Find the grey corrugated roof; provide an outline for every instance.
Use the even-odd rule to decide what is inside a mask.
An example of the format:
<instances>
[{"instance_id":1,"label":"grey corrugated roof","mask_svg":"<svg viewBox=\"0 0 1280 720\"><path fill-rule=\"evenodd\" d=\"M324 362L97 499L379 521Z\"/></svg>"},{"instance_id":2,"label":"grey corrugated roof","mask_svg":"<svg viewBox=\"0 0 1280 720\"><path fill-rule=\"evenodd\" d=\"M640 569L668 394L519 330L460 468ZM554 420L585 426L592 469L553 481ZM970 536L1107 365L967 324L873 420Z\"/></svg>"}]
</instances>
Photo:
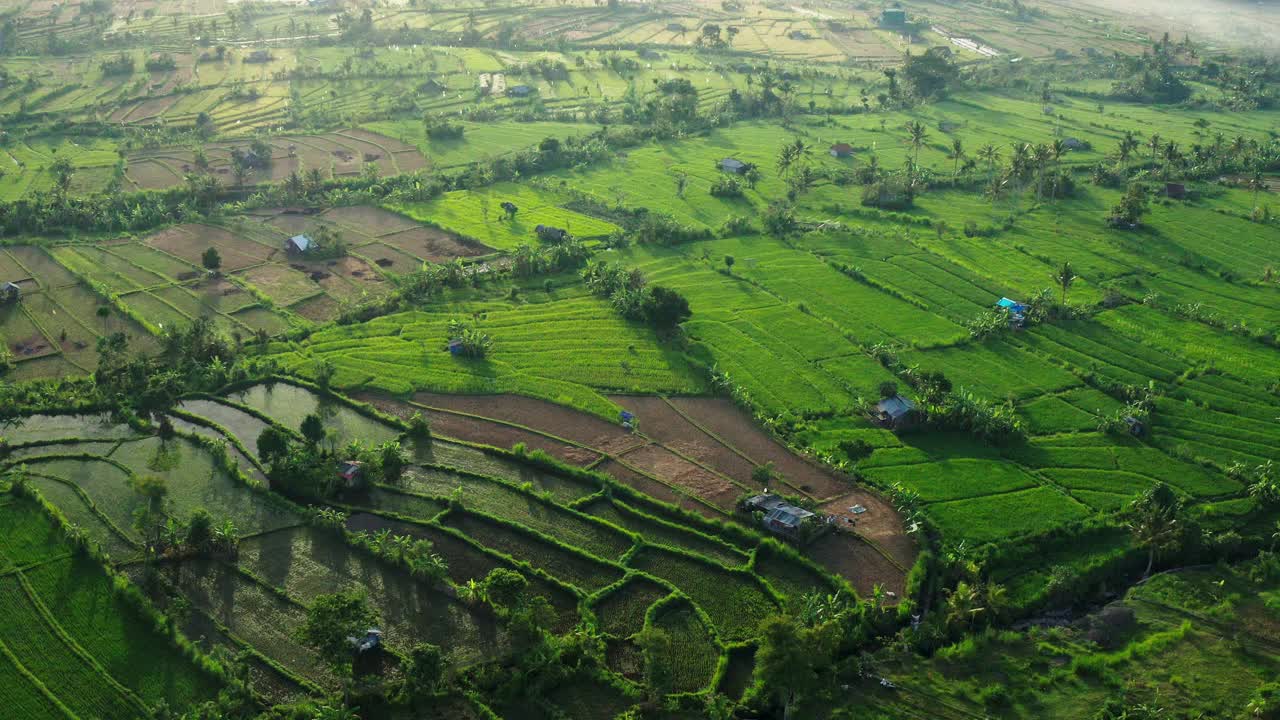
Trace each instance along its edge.
<instances>
[{"instance_id":1,"label":"grey corrugated roof","mask_svg":"<svg viewBox=\"0 0 1280 720\"><path fill-rule=\"evenodd\" d=\"M915 404L910 400L900 395L895 395L894 397L883 399L877 405L877 410L894 418L898 418L915 409Z\"/></svg>"},{"instance_id":2,"label":"grey corrugated roof","mask_svg":"<svg viewBox=\"0 0 1280 720\"><path fill-rule=\"evenodd\" d=\"M290 242L301 251L305 251L311 246L312 241L306 234L299 234L290 238Z\"/></svg>"},{"instance_id":3,"label":"grey corrugated roof","mask_svg":"<svg viewBox=\"0 0 1280 720\"><path fill-rule=\"evenodd\" d=\"M773 523L778 523L790 527L797 527L806 519L814 516L814 513L791 505L781 505L770 511L766 516L766 521Z\"/></svg>"}]
</instances>

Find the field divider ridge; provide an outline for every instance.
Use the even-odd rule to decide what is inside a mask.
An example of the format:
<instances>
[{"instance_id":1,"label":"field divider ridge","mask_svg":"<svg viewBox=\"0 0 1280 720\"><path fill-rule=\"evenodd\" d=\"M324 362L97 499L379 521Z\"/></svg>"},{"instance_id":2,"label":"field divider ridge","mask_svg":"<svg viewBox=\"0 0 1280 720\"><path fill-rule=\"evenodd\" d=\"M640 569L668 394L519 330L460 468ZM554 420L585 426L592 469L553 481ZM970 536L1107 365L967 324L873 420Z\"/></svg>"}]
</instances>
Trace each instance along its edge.
<instances>
[{"instance_id":1,"label":"field divider ridge","mask_svg":"<svg viewBox=\"0 0 1280 720\"><path fill-rule=\"evenodd\" d=\"M112 690L118 693L130 704L140 709L144 718L150 715L150 709L135 693L118 682L98 661L95 657L75 641L57 621L31 585L24 574L16 573L19 584L46 625L68 648L94 670L102 676L104 681Z\"/></svg>"},{"instance_id":2,"label":"field divider ridge","mask_svg":"<svg viewBox=\"0 0 1280 720\"><path fill-rule=\"evenodd\" d=\"M0 638L0 653L13 664L16 670L47 699L70 720L79 720L78 716L72 711L33 673L28 669L4 642Z\"/></svg>"}]
</instances>

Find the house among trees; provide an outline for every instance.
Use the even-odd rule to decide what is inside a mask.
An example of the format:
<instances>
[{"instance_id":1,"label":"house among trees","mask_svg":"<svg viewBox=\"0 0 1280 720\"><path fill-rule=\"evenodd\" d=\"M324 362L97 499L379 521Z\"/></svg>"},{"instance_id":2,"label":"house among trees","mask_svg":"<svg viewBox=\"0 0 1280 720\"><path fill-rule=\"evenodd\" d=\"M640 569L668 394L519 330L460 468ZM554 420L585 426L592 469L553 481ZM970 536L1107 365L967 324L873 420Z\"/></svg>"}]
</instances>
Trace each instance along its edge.
<instances>
[{"instance_id":1,"label":"house among trees","mask_svg":"<svg viewBox=\"0 0 1280 720\"><path fill-rule=\"evenodd\" d=\"M742 505L749 512L762 512L761 525L773 534L792 539L799 539L809 526L815 526L821 522L819 516L812 512L790 504L777 494L766 493L749 498Z\"/></svg>"},{"instance_id":2,"label":"house among trees","mask_svg":"<svg viewBox=\"0 0 1280 720\"><path fill-rule=\"evenodd\" d=\"M1026 313L1028 309L1026 305L1010 299L1006 297L1002 297L996 304L997 309L1005 311L1008 315L1009 321L1009 325L1011 329L1020 329L1025 325Z\"/></svg>"},{"instance_id":3,"label":"house among trees","mask_svg":"<svg viewBox=\"0 0 1280 720\"><path fill-rule=\"evenodd\" d=\"M898 394L884 398L877 403L875 413L875 419L878 424L888 429L897 430L906 428L912 423L916 406L913 401Z\"/></svg>"},{"instance_id":4,"label":"house among trees","mask_svg":"<svg viewBox=\"0 0 1280 720\"><path fill-rule=\"evenodd\" d=\"M364 480L363 463L359 461L347 460L339 463L337 469L338 478L341 485L344 489L353 489L362 485Z\"/></svg>"},{"instance_id":5,"label":"house among trees","mask_svg":"<svg viewBox=\"0 0 1280 720\"><path fill-rule=\"evenodd\" d=\"M1142 437L1145 433L1145 424L1140 420L1133 416L1125 416L1124 421L1130 434L1136 437Z\"/></svg>"},{"instance_id":6,"label":"house among trees","mask_svg":"<svg viewBox=\"0 0 1280 720\"><path fill-rule=\"evenodd\" d=\"M831 146L828 153L833 157L841 158L850 156L853 154L854 150L853 146L847 143L838 143Z\"/></svg>"},{"instance_id":7,"label":"house among trees","mask_svg":"<svg viewBox=\"0 0 1280 720\"><path fill-rule=\"evenodd\" d=\"M251 51L243 60L244 63L265 63L270 62L273 58L269 50L263 49Z\"/></svg>"},{"instance_id":8,"label":"house among trees","mask_svg":"<svg viewBox=\"0 0 1280 720\"><path fill-rule=\"evenodd\" d=\"M804 30L794 30L789 33L790 39L800 41L812 39L812 36Z\"/></svg>"},{"instance_id":9,"label":"house among trees","mask_svg":"<svg viewBox=\"0 0 1280 720\"><path fill-rule=\"evenodd\" d=\"M21 289L15 282L5 282L0 288L0 302L9 303L17 302L20 298L21 294Z\"/></svg>"},{"instance_id":10,"label":"house among trees","mask_svg":"<svg viewBox=\"0 0 1280 720\"><path fill-rule=\"evenodd\" d=\"M465 347L461 339L455 338L449 341L447 348L451 355L456 356L464 355Z\"/></svg>"},{"instance_id":11,"label":"house among trees","mask_svg":"<svg viewBox=\"0 0 1280 720\"><path fill-rule=\"evenodd\" d=\"M365 637L361 638L353 636L348 636L347 641L352 647L354 652L358 655L364 655L381 649L383 632L377 628L371 628L366 631Z\"/></svg>"},{"instance_id":12,"label":"house among trees","mask_svg":"<svg viewBox=\"0 0 1280 720\"><path fill-rule=\"evenodd\" d=\"M532 94L535 90L530 86L521 84L512 87L507 90L507 95L515 97L526 97Z\"/></svg>"},{"instance_id":13,"label":"house among trees","mask_svg":"<svg viewBox=\"0 0 1280 720\"><path fill-rule=\"evenodd\" d=\"M285 244L285 249L287 253L294 254L305 254L314 244L313 240L308 236L304 234L300 234L289 238Z\"/></svg>"},{"instance_id":14,"label":"house among trees","mask_svg":"<svg viewBox=\"0 0 1280 720\"><path fill-rule=\"evenodd\" d=\"M1063 147L1068 150L1084 150L1088 148L1088 144L1075 137L1068 137L1063 140Z\"/></svg>"},{"instance_id":15,"label":"house among trees","mask_svg":"<svg viewBox=\"0 0 1280 720\"><path fill-rule=\"evenodd\" d=\"M683 33L687 31L687 29L683 24L676 22L667 24L666 29L668 32Z\"/></svg>"},{"instance_id":16,"label":"house among trees","mask_svg":"<svg viewBox=\"0 0 1280 720\"><path fill-rule=\"evenodd\" d=\"M901 8L886 8L882 13L880 19L880 26L884 28L904 28L907 23L907 17L905 9Z\"/></svg>"},{"instance_id":17,"label":"house among trees","mask_svg":"<svg viewBox=\"0 0 1280 720\"><path fill-rule=\"evenodd\" d=\"M1187 195L1187 191L1185 185L1181 183L1168 182L1165 187L1165 193L1168 198L1180 200L1185 199Z\"/></svg>"},{"instance_id":18,"label":"house among trees","mask_svg":"<svg viewBox=\"0 0 1280 720\"><path fill-rule=\"evenodd\" d=\"M718 166L720 170L731 173L741 175L746 174L752 166L750 164L733 158L725 158L719 162Z\"/></svg>"}]
</instances>

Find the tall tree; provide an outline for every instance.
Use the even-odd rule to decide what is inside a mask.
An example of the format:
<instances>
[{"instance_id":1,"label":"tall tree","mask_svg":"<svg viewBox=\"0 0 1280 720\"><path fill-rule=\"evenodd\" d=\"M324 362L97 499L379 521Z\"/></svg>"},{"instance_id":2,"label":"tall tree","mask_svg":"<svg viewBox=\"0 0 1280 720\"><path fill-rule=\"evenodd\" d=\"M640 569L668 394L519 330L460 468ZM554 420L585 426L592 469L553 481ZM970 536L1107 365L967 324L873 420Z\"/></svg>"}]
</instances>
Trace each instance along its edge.
<instances>
[{"instance_id":1,"label":"tall tree","mask_svg":"<svg viewBox=\"0 0 1280 720\"><path fill-rule=\"evenodd\" d=\"M908 135L908 144L913 148L913 162L918 163L918 156L920 149L926 142L928 135L927 128L920 122L913 120L907 122L906 127Z\"/></svg>"},{"instance_id":2,"label":"tall tree","mask_svg":"<svg viewBox=\"0 0 1280 720\"><path fill-rule=\"evenodd\" d=\"M367 629L377 624L378 620L376 613L369 607L366 596L361 592L354 590L316 597L307 611L306 619L295 631L296 638L303 644L315 650L318 656L339 676L349 676L352 670L353 649L348 641L349 637L363 638Z\"/></svg>"},{"instance_id":3,"label":"tall tree","mask_svg":"<svg viewBox=\"0 0 1280 720\"><path fill-rule=\"evenodd\" d=\"M1127 524L1136 543L1148 551L1148 561L1143 577L1149 576L1158 556L1174 548L1180 543L1182 502L1165 483L1158 483L1131 504L1127 510L1128 520Z\"/></svg>"},{"instance_id":4,"label":"tall tree","mask_svg":"<svg viewBox=\"0 0 1280 720\"><path fill-rule=\"evenodd\" d=\"M760 645L756 657L756 676L766 691L783 707L783 720L791 720L799 703L817 693L824 685L821 672L830 665L834 650L834 635L830 623L810 628L787 616L774 616L762 622L760 629Z\"/></svg>"},{"instance_id":5,"label":"tall tree","mask_svg":"<svg viewBox=\"0 0 1280 720\"><path fill-rule=\"evenodd\" d=\"M1068 291L1076 278L1077 277L1069 261L1064 261L1062 265L1054 277L1062 291L1062 302L1065 306Z\"/></svg>"},{"instance_id":6,"label":"tall tree","mask_svg":"<svg viewBox=\"0 0 1280 720\"><path fill-rule=\"evenodd\" d=\"M961 138L953 138L950 152L947 157L953 160L953 175L959 175L959 163L967 156L966 155Z\"/></svg>"}]
</instances>

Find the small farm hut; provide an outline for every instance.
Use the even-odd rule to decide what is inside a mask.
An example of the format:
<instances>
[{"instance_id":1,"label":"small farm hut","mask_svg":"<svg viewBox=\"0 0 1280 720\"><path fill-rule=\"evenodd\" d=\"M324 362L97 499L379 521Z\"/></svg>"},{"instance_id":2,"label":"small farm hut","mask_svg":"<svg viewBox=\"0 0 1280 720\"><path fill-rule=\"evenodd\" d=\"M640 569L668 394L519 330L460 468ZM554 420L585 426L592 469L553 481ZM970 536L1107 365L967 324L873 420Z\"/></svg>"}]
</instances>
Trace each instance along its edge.
<instances>
[{"instance_id":1,"label":"small farm hut","mask_svg":"<svg viewBox=\"0 0 1280 720\"><path fill-rule=\"evenodd\" d=\"M0 302L16 302L20 299L21 293L21 289L15 282L5 282L0 288Z\"/></svg>"},{"instance_id":2,"label":"small farm hut","mask_svg":"<svg viewBox=\"0 0 1280 720\"><path fill-rule=\"evenodd\" d=\"M735 174L744 174L751 168L750 164L744 162L734 158L725 158L719 162L719 169L723 171Z\"/></svg>"},{"instance_id":3,"label":"small farm hut","mask_svg":"<svg viewBox=\"0 0 1280 720\"><path fill-rule=\"evenodd\" d=\"M356 654L364 654L376 651L381 649L383 632L377 628L369 628L363 637L348 636L347 640Z\"/></svg>"},{"instance_id":4,"label":"small farm hut","mask_svg":"<svg viewBox=\"0 0 1280 720\"><path fill-rule=\"evenodd\" d=\"M503 211L509 216L514 217L518 211L518 206L509 201L503 201L500 206Z\"/></svg>"},{"instance_id":5,"label":"small farm hut","mask_svg":"<svg viewBox=\"0 0 1280 720\"><path fill-rule=\"evenodd\" d=\"M634 414L626 410L622 410L619 416L620 424L629 430L634 429L635 419L636 419Z\"/></svg>"},{"instance_id":6,"label":"small farm hut","mask_svg":"<svg viewBox=\"0 0 1280 720\"><path fill-rule=\"evenodd\" d=\"M789 504L779 495L766 492L752 497L743 502L743 508L749 512L762 512L761 525L772 533L789 538L796 538L803 532L806 525L818 523L819 516L808 510Z\"/></svg>"},{"instance_id":7,"label":"small farm hut","mask_svg":"<svg viewBox=\"0 0 1280 720\"><path fill-rule=\"evenodd\" d=\"M1125 416L1124 421L1130 434L1136 437L1142 437L1145 433L1145 424L1140 420L1133 416Z\"/></svg>"},{"instance_id":8,"label":"small farm hut","mask_svg":"<svg viewBox=\"0 0 1280 720\"><path fill-rule=\"evenodd\" d=\"M907 22L907 15L906 10L899 8L886 8L882 13L880 19L880 26L887 28L901 28L905 26Z\"/></svg>"},{"instance_id":9,"label":"small farm hut","mask_svg":"<svg viewBox=\"0 0 1280 720\"><path fill-rule=\"evenodd\" d=\"M883 427L891 429L901 429L910 425L916 406L914 402L908 398L896 394L891 397L884 398L876 404L876 420Z\"/></svg>"},{"instance_id":10,"label":"small farm hut","mask_svg":"<svg viewBox=\"0 0 1280 720\"><path fill-rule=\"evenodd\" d=\"M350 489L360 486L364 480L363 463L359 461L348 460L338 463L337 473L339 481L345 488Z\"/></svg>"},{"instance_id":11,"label":"small farm hut","mask_svg":"<svg viewBox=\"0 0 1280 720\"><path fill-rule=\"evenodd\" d=\"M451 355L458 356L462 355L465 349L462 340L456 338L449 341L447 348Z\"/></svg>"},{"instance_id":12,"label":"small farm hut","mask_svg":"<svg viewBox=\"0 0 1280 720\"><path fill-rule=\"evenodd\" d=\"M1087 147L1086 143L1075 137L1068 137L1063 140L1063 146L1068 150L1083 150Z\"/></svg>"},{"instance_id":13,"label":"small farm hut","mask_svg":"<svg viewBox=\"0 0 1280 720\"><path fill-rule=\"evenodd\" d=\"M548 225L538 224L534 230L541 241L556 243L562 242L569 238L569 234L567 230Z\"/></svg>"},{"instance_id":14,"label":"small farm hut","mask_svg":"<svg viewBox=\"0 0 1280 720\"><path fill-rule=\"evenodd\" d=\"M850 156L853 154L854 150L853 146L847 143L838 143L831 146L828 153L833 157L841 158Z\"/></svg>"},{"instance_id":15,"label":"small farm hut","mask_svg":"<svg viewBox=\"0 0 1280 720\"><path fill-rule=\"evenodd\" d=\"M682 23L674 22L670 23L666 26L666 30L669 32L683 33L687 31L687 29Z\"/></svg>"},{"instance_id":16,"label":"small farm hut","mask_svg":"<svg viewBox=\"0 0 1280 720\"><path fill-rule=\"evenodd\" d=\"M1168 198L1181 200L1186 198L1187 192L1185 185L1181 183L1175 183L1171 182L1166 184L1165 189L1165 193Z\"/></svg>"},{"instance_id":17,"label":"small farm hut","mask_svg":"<svg viewBox=\"0 0 1280 720\"><path fill-rule=\"evenodd\" d=\"M1020 329L1025 325L1027 306L1019 302L1010 299L1006 297L1002 297L996 304L997 309L1005 311L1008 315L1010 327L1014 329Z\"/></svg>"},{"instance_id":18,"label":"small farm hut","mask_svg":"<svg viewBox=\"0 0 1280 720\"><path fill-rule=\"evenodd\" d=\"M790 39L800 41L810 40L812 37L809 33L803 30L794 30L789 33Z\"/></svg>"},{"instance_id":19,"label":"small farm hut","mask_svg":"<svg viewBox=\"0 0 1280 720\"><path fill-rule=\"evenodd\" d=\"M533 93L533 88L530 86L521 84L523 85L517 85L512 87L507 90L507 94L514 97L527 97Z\"/></svg>"},{"instance_id":20,"label":"small farm hut","mask_svg":"<svg viewBox=\"0 0 1280 720\"><path fill-rule=\"evenodd\" d=\"M290 237L285 244L285 249L287 253L296 254L305 254L314 244L310 237L304 234L300 234Z\"/></svg>"}]
</instances>

